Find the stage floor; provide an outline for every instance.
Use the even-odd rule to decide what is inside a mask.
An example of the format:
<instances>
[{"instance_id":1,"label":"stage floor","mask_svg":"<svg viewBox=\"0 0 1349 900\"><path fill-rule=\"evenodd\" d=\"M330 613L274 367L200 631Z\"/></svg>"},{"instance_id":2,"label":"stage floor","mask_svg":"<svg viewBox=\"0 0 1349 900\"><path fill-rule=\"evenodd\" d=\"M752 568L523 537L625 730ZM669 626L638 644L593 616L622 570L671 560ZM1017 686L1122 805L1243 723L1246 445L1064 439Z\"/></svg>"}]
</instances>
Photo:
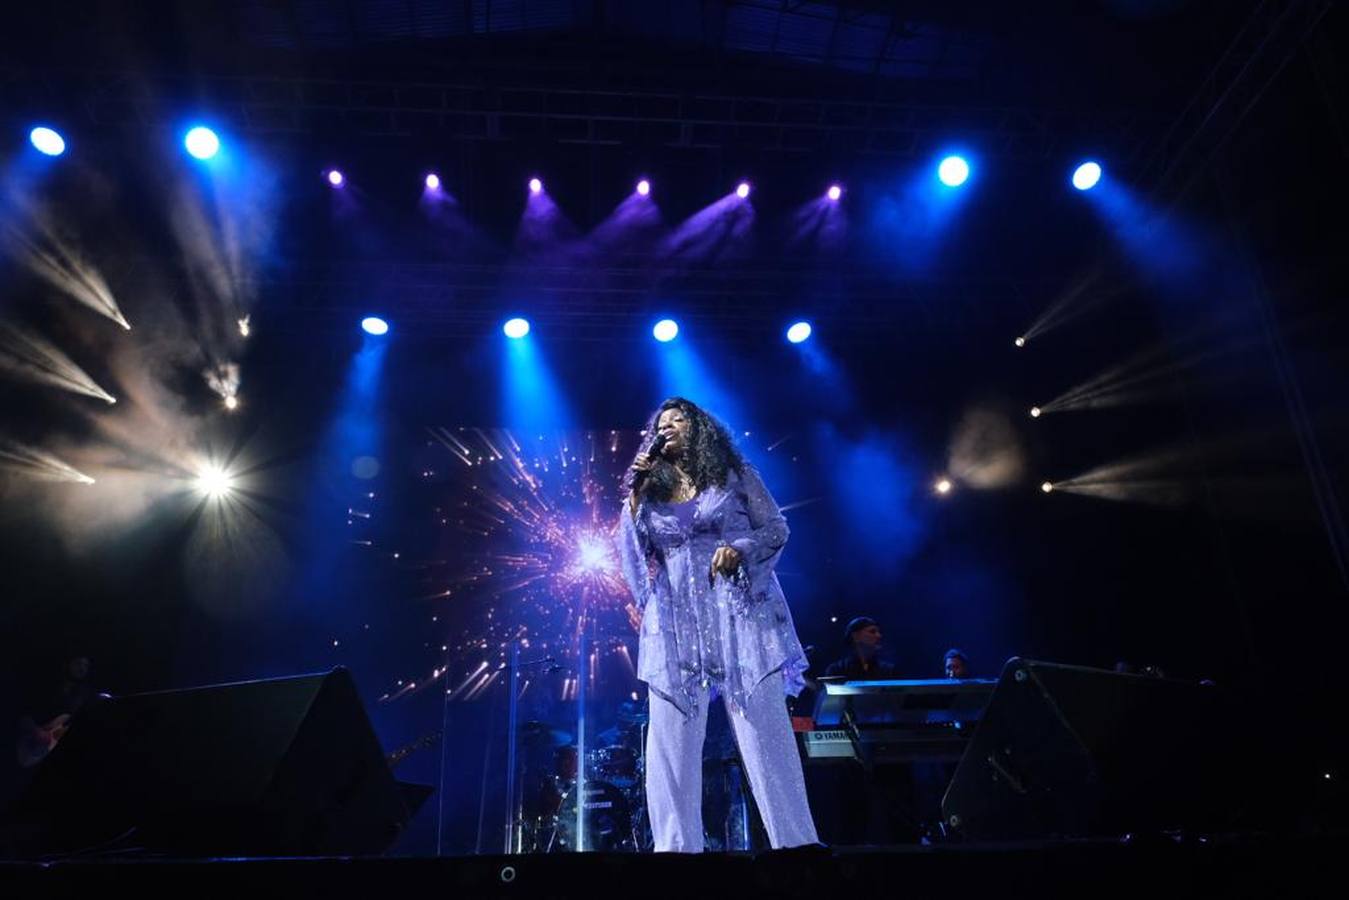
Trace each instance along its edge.
<instances>
[{"instance_id":1,"label":"stage floor","mask_svg":"<svg viewBox=\"0 0 1349 900\"><path fill-rule=\"evenodd\" d=\"M883 847L816 848L749 854L575 854L439 858L223 859L190 861L94 858L0 864L0 893L7 897L146 896L185 892L187 896L233 895L256 890L299 897L387 897L418 889L450 897L568 898L675 897L696 900L712 897L901 897L905 898L1012 897L1300 897L1336 895L1333 873L1349 840L1343 837L1285 838L1243 836L1202 840L1110 841Z\"/></svg>"}]
</instances>

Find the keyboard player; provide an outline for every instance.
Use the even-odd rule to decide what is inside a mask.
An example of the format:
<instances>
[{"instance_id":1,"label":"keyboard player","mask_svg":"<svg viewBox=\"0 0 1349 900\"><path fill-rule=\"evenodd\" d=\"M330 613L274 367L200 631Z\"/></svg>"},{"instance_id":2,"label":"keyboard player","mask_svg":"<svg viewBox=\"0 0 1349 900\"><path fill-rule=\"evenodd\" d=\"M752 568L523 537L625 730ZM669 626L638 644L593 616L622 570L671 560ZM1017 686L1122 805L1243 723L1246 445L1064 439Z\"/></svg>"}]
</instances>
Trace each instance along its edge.
<instances>
[{"instance_id":1,"label":"keyboard player","mask_svg":"<svg viewBox=\"0 0 1349 900\"><path fill-rule=\"evenodd\" d=\"M827 677L839 677L849 680L880 680L898 678L897 668L894 664L880 657L883 636L879 625L872 617L860 616L850 620L845 629L844 638L849 650L846 656L830 664L823 673Z\"/></svg>"},{"instance_id":2,"label":"keyboard player","mask_svg":"<svg viewBox=\"0 0 1349 900\"><path fill-rule=\"evenodd\" d=\"M831 843L860 845L909 842L917 839L918 831L913 813L912 786L906 767L884 767L868 772L859 767L846 767L828 773L831 790L826 791L839 801L839 809L833 809ZM860 615L848 622L843 632L848 654L829 665L824 672L825 677L850 681L870 681L899 678L896 665L880 656L883 634L876 619Z\"/></svg>"},{"instance_id":3,"label":"keyboard player","mask_svg":"<svg viewBox=\"0 0 1349 900\"><path fill-rule=\"evenodd\" d=\"M945 677L949 679L960 680L973 678L968 657L961 649L953 648L946 652L943 658L943 669Z\"/></svg>"}]
</instances>

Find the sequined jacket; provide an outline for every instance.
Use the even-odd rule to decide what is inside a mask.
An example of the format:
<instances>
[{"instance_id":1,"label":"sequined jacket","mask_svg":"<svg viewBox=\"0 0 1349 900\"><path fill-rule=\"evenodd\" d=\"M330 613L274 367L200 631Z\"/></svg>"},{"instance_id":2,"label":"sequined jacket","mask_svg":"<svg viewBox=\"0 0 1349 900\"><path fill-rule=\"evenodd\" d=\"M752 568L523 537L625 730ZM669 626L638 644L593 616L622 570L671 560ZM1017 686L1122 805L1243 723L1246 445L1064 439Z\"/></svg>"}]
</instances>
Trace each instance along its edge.
<instances>
[{"instance_id":1,"label":"sequined jacket","mask_svg":"<svg viewBox=\"0 0 1349 900\"><path fill-rule=\"evenodd\" d=\"M691 524L683 527L671 504L643 499L633 511L625 502L617 531L622 570L641 615L638 677L686 713L692 714L704 687L725 694L733 710L742 711L750 691L767 677L781 670L787 692L795 696L802 689L806 661L774 568L789 536L787 522L756 471L747 464L741 473L730 472L725 486L711 486L698 495ZM713 552L723 544L736 548L742 561L734 579L721 575L709 581Z\"/></svg>"}]
</instances>

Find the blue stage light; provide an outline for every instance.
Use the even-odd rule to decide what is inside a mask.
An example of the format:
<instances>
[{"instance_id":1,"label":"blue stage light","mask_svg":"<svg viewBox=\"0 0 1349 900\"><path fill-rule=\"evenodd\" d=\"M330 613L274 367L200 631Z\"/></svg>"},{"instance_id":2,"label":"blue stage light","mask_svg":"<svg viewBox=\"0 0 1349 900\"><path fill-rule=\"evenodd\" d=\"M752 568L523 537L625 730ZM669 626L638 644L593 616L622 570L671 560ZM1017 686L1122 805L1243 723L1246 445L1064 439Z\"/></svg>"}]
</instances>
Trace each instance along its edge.
<instances>
[{"instance_id":1,"label":"blue stage light","mask_svg":"<svg viewBox=\"0 0 1349 900\"><path fill-rule=\"evenodd\" d=\"M517 317L509 320L503 325L503 331L507 337L515 339L522 338L528 334L530 330L530 324L526 319Z\"/></svg>"},{"instance_id":2,"label":"blue stage light","mask_svg":"<svg viewBox=\"0 0 1349 900\"><path fill-rule=\"evenodd\" d=\"M40 152L49 156L59 156L65 151L66 145L62 136L53 129L45 126L40 126L32 129L30 133L30 140L33 146Z\"/></svg>"},{"instance_id":3,"label":"blue stage light","mask_svg":"<svg viewBox=\"0 0 1349 900\"><path fill-rule=\"evenodd\" d=\"M678 333L678 325L673 319L662 319L653 326L653 335L655 339L661 342L668 342L674 339Z\"/></svg>"},{"instance_id":4,"label":"blue stage light","mask_svg":"<svg viewBox=\"0 0 1349 900\"><path fill-rule=\"evenodd\" d=\"M363 319L361 323L363 330L369 334L378 336L386 334L389 330L389 325L386 320L375 316L370 316Z\"/></svg>"},{"instance_id":5,"label":"blue stage light","mask_svg":"<svg viewBox=\"0 0 1349 900\"><path fill-rule=\"evenodd\" d=\"M809 322L800 321L791 325L787 331L786 335L789 342L796 344L806 341L812 335L812 327Z\"/></svg>"},{"instance_id":6,"label":"blue stage light","mask_svg":"<svg viewBox=\"0 0 1349 900\"><path fill-rule=\"evenodd\" d=\"M950 187L958 187L968 179L970 172L969 164L962 157L953 155L942 160L938 168L938 176L942 183Z\"/></svg>"},{"instance_id":7,"label":"blue stage light","mask_svg":"<svg viewBox=\"0 0 1349 900\"><path fill-rule=\"evenodd\" d=\"M195 126L187 132L184 139L184 145L190 155L199 160L208 160L216 156L220 148L220 142L218 137L211 129L204 126Z\"/></svg>"},{"instance_id":8,"label":"blue stage light","mask_svg":"<svg viewBox=\"0 0 1349 900\"><path fill-rule=\"evenodd\" d=\"M1072 183L1075 188L1081 191L1089 190L1097 185L1102 175L1102 170L1100 165L1092 160L1079 165L1072 175Z\"/></svg>"}]
</instances>

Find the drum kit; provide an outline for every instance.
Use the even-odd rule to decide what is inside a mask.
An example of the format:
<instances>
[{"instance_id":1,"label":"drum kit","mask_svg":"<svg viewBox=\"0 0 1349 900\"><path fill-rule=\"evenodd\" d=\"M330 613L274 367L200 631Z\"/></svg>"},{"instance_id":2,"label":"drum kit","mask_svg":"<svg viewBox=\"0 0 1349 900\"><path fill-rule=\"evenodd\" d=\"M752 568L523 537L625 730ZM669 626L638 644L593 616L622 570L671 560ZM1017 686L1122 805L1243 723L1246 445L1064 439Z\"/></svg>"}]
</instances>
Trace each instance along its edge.
<instances>
[{"instance_id":1,"label":"drum kit","mask_svg":"<svg viewBox=\"0 0 1349 900\"><path fill-rule=\"evenodd\" d=\"M521 730L524 790L515 815L512 846L520 853L552 853L585 850L616 852L651 851L653 843L645 800L645 742L648 720L644 703L626 702L619 706L616 727L600 732L597 747L585 751L584 766L578 765L578 752L571 733L537 721L526 722ZM704 747L702 807L706 850L751 850L751 819L748 784L728 726L723 722L718 732L709 731Z\"/></svg>"},{"instance_id":2,"label":"drum kit","mask_svg":"<svg viewBox=\"0 0 1349 900\"><path fill-rule=\"evenodd\" d=\"M601 733L611 740L585 752L584 766L578 765L578 751L571 734L537 721L526 722L521 728L524 794L520 804L516 830L519 853L570 852L578 849L620 852L651 850L652 841L645 811L643 750L648 716L642 704L627 701L619 707L617 728Z\"/></svg>"}]
</instances>

